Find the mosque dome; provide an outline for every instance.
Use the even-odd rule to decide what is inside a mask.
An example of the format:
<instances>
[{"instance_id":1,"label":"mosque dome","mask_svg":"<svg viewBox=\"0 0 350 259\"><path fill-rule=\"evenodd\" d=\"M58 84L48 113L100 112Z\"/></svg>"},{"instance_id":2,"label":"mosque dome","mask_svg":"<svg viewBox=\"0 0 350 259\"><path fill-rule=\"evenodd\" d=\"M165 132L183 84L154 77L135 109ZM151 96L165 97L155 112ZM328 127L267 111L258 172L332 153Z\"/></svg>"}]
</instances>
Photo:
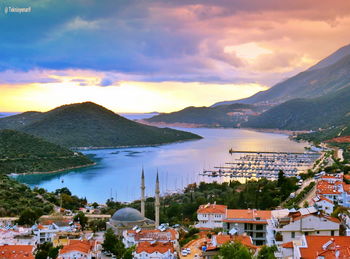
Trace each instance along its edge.
<instances>
[{"instance_id":1,"label":"mosque dome","mask_svg":"<svg viewBox=\"0 0 350 259\"><path fill-rule=\"evenodd\" d=\"M111 219L114 221L129 222L134 222L141 221L145 220L145 219L139 211L133 208L128 207L117 210L115 213L114 213Z\"/></svg>"}]
</instances>

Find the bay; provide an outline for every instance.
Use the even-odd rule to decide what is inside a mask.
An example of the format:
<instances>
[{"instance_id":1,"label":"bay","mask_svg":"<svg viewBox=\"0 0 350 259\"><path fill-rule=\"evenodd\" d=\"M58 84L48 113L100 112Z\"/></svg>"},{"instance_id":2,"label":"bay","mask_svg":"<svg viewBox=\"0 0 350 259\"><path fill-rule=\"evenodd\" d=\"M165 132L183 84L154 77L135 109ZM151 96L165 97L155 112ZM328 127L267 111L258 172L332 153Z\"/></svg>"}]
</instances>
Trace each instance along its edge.
<instances>
[{"instance_id":1,"label":"bay","mask_svg":"<svg viewBox=\"0 0 350 259\"><path fill-rule=\"evenodd\" d=\"M89 202L95 202L104 203L107 199L112 197L120 201L131 201L140 198L140 178L142 167L145 172L146 196L154 196L155 182L157 170L159 175L162 194L181 191L187 184L195 182L219 180L198 175L205 169L211 169L215 166L221 166L238 158L238 154L230 155L228 151L231 147L235 150L303 152L307 143L298 143L290 140L287 135L282 134L261 132L243 129L224 129L194 128L192 129L182 129L201 135L204 139L150 147L124 148L114 149L86 150L82 152L91 157L97 164L91 167L50 174L17 176L17 179L33 188L37 186L52 191L64 187L69 188L74 195L87 198Z\"/></svg>"}]
</instances>

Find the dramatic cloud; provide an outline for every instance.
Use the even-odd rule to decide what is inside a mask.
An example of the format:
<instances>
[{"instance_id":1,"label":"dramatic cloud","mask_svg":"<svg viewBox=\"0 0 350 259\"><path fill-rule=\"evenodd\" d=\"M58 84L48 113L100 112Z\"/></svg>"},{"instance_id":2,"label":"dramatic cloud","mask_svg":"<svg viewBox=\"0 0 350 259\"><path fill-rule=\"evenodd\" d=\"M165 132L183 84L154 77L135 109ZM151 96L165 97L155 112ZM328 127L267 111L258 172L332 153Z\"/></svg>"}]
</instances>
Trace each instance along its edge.
<instances>
[{"instance_id":1,"label":"dramatic cloud","mask_svg":"<svg viewBox=\"0 0 350 259\"><path fill-rule=\"evenodd\" d=\"M216 82L235 82L239 81L269 83L284 76L275 72L296 72L312 64L332 51L350 42L350 37L348 31L350 19L350 2L346 0L340 1L321 1L316 4L311 0L264 1L258 0L248 1L240 0L220 1L200 0L178 1L154 0L102 1L92 0L69 1L40 0L30 3L33 12L24 14L1 13L0 18L2 39L0 43L0 70L14 69L29 70L40 68L55 70L76 69L117 72L143 75L146 81L162 81L166 80ZM237 51L226 52L227 47L241 46L245 44L255 44L256 48L265 48L270 54L263 53L254 59L246 59ZM16 5L24 6L30 2L16 1ZM101 81L101 85L111 85L109 81ZM6 7L3 1L2 8ZM252 48L251 52L257 51Z\"/></svg>"},{"instance_id":2,"label":"dramatic cloud","mask_svg":"<svg viewBox=\"0 0 350 259\"><path fill-rule=\"evenodd\" d=\"M122 103L130 94L125 89L134 91L134 96L155 98L160 102L159 109L152 106L148 109L169 111L190 104L206 105L223 99L237 99L259 91L299 72L314 64L337 49L350 43L350 0L325 0L316 2L312 0L249 0L107 0L103 1L93 0L43 0L31 1L17 0L10 3L12 7L31 7L32 12L19 14L3 12L10 4L8 0L0 2L0 88L3 95L6 91L7 100L28 102L26 108L33 104L33 100L44 101L52 92L56 97L59 90L62 94L61 101L71 101L63 98L69 91L69 86L73 89L84 89L94 97L112 90L109 94L116 93ZM187 101L164 98L166 90ZM193 90L201 93L202 100L197 102L196 95L192 95ZM124 106L139 104L136 100L130 100ZM162 98L154 97L156 91L162 94ZM185 92L192 98L191 102L185 98ZM38 90L45 91L42 95ZM83 100L79 97L76 101Z\"/></svg>"}]
</instances>

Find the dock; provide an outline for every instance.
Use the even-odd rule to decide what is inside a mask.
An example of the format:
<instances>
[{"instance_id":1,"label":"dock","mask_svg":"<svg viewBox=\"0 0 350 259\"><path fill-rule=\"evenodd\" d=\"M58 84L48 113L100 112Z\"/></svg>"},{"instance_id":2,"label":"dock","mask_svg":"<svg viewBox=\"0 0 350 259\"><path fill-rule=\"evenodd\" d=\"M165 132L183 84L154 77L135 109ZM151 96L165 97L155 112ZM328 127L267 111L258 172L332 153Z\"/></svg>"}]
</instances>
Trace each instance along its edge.
<instances>
[{"instance_id":1,"label":"dock","mask_svg":"<svg viewBox=\"0 0 350 259\"><path fill-rule=\"evenodd\" d=\"M224 166L214 166L214 168L210 170L205 170L199 175L213 177L245 178L265 178L273 180L277 179L280 171L283 171L286 177L298 177L299 174L305 171L313 165L315 161L319 158L321 154L316 152L293 152L253 151L234 151L230 149L230 154L237 153L243 154L232 162L226 162Z\"/></svg>"}]
</instances>

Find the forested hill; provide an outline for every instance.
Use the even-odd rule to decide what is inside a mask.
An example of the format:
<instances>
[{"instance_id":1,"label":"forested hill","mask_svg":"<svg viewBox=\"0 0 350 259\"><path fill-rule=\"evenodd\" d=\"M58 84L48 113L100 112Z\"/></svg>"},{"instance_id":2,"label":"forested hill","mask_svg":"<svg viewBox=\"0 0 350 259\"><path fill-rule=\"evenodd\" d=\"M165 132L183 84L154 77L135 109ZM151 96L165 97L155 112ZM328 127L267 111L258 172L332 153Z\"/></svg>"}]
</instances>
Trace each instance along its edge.
<instances>
[{"instance_id":1,"label":"forested hill","mask_svg":"<svg viewBox=\"0 0 350 259\"><path fill-rule=\"evenodd\" d=\"M329 128L340 127L349 123L350 123L350 82L347 87L334 93L317 98L309 99L294 99L279 105L269 110L257 117L252 119L243 125L244 127L261 128L272 128L292 130L316 130L320 128L326 129Z\"/></svg>"},{"instance_id":2,"label":"forested hill","mask_svg":"<svg viewBox=\"0 0 350 259\"><path fill-rule=\"evenodd\" d=\"M68 149L55 144L53 144L42 139L28 134L12 130L0 130L0 174L18 173L47 172L60 170L94 164L90 159L78 152L74 152Z\"/></svg>"},{"instance_id":3,"label":"forested hill","mask_svg":"<svg viewBox=\"0 0 350 259\"><path fill-rule=\"evenodd\" d=\"M249 115L246 114L252 114L256 112L258 108L252 105L242 104L234 104L230 105L225 105L214 107L188 107L182 110L176 112L160 114L145 120L152 123L157 123L176 124L174 123L193 124L198 126L215 127L237 127L241 123L246 120Z\"/></svg>"},{"instance_id":4,"label":"forested hill","mask_svg":"<svg viewBox=\"0 0 350 259\"><path fill-rule=\"evenodd\" d=\"M0 128L6 127L19 130L45 139L51 142L67 147L112 147L127 146L152 145L194 139L200 139L200 136L187 132L166 128L160 128L144 125L127 119L101 106L91 102L80 103L62 106L38 115L30 122L26 119L27 123L24 123L18 119L21 115L12 116L6 118L0 119Z\"/></svg>"}]
</instances>

